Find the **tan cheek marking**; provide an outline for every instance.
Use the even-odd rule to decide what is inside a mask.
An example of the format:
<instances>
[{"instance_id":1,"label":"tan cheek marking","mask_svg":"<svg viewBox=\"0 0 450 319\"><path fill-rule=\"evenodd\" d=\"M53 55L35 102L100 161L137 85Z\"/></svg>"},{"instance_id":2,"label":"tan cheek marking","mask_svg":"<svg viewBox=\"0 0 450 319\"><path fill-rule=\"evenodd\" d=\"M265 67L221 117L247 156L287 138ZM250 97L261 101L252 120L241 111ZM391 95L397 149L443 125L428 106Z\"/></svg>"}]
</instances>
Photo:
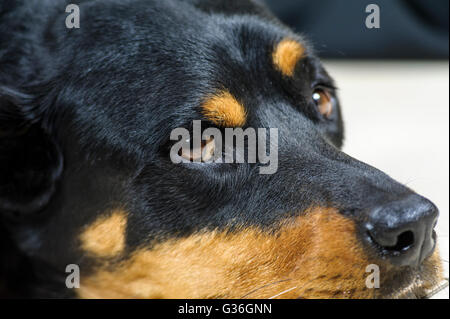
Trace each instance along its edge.
<instances>
[{"instance_id":1,"label":"tan cheek marking","mask_svg":"<svg viewBox=\"0 0 450 319\"><path fill-rule=\"evenodd\" d=\"M119 210L112 213L112 214L106 217L102 217L97 220L86 228L80 236L82 250L95 255L99 257L113 257L122 252L125 246L125 235L127 220L125 211Z\"/></svg>"},{"instance_id":2,"label":"tan cheek marking","mask_svg":"<svg viewBox=\"0 0 450 319\"><path fill-rule=\"evenodd\" d=\"M202 108L202 112L205 117L216 125L224 127L236 127L243 126L246 122L246 113L244 108L242 104L237 101L229 92L224 91L214 95L210 97L203 103Z\"/></svg>"},{"instance_id":3,"label":"tan cheek marking","mask_svg":"<svg viewBox=\"0 0 450 319\"><path fill-rule=\"evenodd\" d=\"M232 233L214 231L196 234L184 239L172 240L158 245L151 250L141 249L134 252L130 258L119 264L101 266L90 276L82 278L81 288L77 290L80 297L87 298L240 298L244 296L251 298L269 298L281 292L297 287L279 298L345 298L368 297L373 291L368 292L365 286L367 259L355 236L355 227L353 222L343 217L333 209L317 208L294 220L286 221L279 232L271 235L256 228L248 228Z\"/></svg>"},{"instance_id":4,"label":"tan cheek marking","mask_svg":"<svg viewBox=\"0 0 450 319\"><path fill-rule=\"evenodd\" d=\"M286 76L292 77L294 73L296 65L300 59L304 56L305 50L301 44L296 41L289 39L284 39L277 45L274 51L272 56L273 62L277 69L279 70Z\"/></svg>"}]
</instances>

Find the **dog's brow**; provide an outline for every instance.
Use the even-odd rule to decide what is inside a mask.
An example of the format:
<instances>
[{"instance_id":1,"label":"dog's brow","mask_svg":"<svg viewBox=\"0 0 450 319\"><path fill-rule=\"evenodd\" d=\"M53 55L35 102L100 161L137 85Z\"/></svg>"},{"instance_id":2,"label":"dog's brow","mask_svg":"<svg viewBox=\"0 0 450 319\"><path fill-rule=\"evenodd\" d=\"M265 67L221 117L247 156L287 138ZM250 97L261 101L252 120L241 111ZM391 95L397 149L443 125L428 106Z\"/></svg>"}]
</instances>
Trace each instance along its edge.
<instances>
[{"instance_id":1,"label":"dog's brow","mask_svg":"<svg viewBox=\"0 0 450 319\"><path fill-rule=\"evenodd\" d=\"M204 103L202 105L202 112L206 119L219 126L224 127L237 127L242 126L246 123L246 119L247 115L244 107L233 95L226 91L221 91L206 98Z\"/></svg>"},{"instance_id":2,"label":"dog's brow","mask_svg":"<svg viewBox=\"0 0 450 319\"><path fill-rule=\"evenodd\" d=\"M277 44L273 52L272 57L273 63L279 71L286 76L292 77L294 73L296 65L300 59L304 57L305 49L303 45L296 41L291 39L286 38Z\"/></svg>"}]
</instances>

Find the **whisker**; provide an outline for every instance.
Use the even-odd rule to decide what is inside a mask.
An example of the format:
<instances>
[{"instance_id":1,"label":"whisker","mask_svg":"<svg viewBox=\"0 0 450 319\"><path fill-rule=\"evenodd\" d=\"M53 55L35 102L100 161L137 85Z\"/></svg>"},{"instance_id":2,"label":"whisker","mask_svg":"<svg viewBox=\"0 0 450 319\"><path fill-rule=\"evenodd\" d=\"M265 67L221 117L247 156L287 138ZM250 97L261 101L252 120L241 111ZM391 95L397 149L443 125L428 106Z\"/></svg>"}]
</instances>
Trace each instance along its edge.
<instances>
[{"instance_id":1,"label":"whisker","mask_svg":"<svg viewBox=\"0 0 450 319\"><path fill-rule=\"evenodd\" d=\"M295 289L297 289L297 287L292 287L294 288L291 288L280 293L269 298L267 299L273 299L282 295L291 291Z\"/></svg>"},{"instance_id":2,"label":"whisker","mask_svg":"<svg viewBox=\"0 0 450 319\"><path fill-rule=\"evenodd\" d=\"M243 299L248 297L258 291L265 288L278 284L285 282L291 281L293 279L289 278L287 279L281 280L266 284L258 288L257 288L242 296L240 299ZM425 298L428 298L434 295L447 287L448 287L449 283L448 278L445 278L444 281L430 292L429 292ZM301 288L296 286L281 292L267 299L273 299L278 297L291 291L296 289L300 289ZM317 277L310 280L304 285L306 286L316 280L323 280L323 278L321 278ZM446 263L449 263L449 261L441 258L441 262L442 261ZM374 299L376 296L376 292L374 289L373 294Z\"/></svg>"},{"instance_id":3,"label":"whisker","mask_svg":"<svg viewBox=\"0 0 450 319\"><path fill-rule=\"evenodd\" d=\"M246 294L239 299L243 299L256 292L267 287L277 284L285 282L292 280L293 279L283 279L285 280L281 280L264 285Z\"/></svg>"},{"instance_id":4,"label":"whisker","mask_svg":"<svg viewBox=\"0 0 450 319\"><path fill-rule=\"evenodd\" d=\"M448 278L444 278L444 280L438 285L430 291L427 294L424 298L429 299L440 292L448 287L449 287L449 280Z\"/></svg>"}]
</instances>

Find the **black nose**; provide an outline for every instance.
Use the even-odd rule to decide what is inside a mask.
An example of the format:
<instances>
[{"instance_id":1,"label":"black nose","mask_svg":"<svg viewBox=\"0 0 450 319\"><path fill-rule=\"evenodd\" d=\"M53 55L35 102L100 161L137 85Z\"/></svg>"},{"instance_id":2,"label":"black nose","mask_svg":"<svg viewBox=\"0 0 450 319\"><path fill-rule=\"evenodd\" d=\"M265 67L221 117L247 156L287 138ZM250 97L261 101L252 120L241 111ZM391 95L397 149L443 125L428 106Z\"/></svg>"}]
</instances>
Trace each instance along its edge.
<instances>
[{"instance_id":1,"label":"black nose","mask_svg":"<svg viewBox=\"0 0 450 319\"><path fill-rule=\"evenodd\" d=\"M401 200L389 203L374 209L370 212L368 220L364 225L367 235L368 240L375 246L383 258L387 259L393 264L399 266L417 266L422 263L424 259L431 255L435 247L436 237L434 230L438 215L438 210L435 205L428 200L418 195L412 195Z\"/></svg>"}]
</instances>

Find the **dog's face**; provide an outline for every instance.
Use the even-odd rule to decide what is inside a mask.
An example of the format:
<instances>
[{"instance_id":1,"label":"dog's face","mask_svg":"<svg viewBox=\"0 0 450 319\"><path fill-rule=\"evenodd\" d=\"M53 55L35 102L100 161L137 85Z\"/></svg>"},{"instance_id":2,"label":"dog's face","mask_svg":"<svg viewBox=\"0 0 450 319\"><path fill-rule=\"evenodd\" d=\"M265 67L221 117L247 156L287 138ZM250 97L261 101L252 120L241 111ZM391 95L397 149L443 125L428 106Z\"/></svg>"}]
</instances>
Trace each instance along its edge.
<instances>
[{"instance_id":1,"label":"dog's face","mask_svg":"<svg viewBox=\"0 0 450 319\"><path fill-rule=\"evenodd\" d=\"M340 107L333 81L304 40L278 24L256 16L211 16L183 2L177 10L172 2L157 3L138 1L128 6L111 2L83 4L82 28L69 30L64 27L63 18L45 26L45 37L38 37L34 45L41 49L32 54L16 49L0 92L0 174L0 209L4 226L17 249L34 269L33 279L40 293L75 293L78 297L195 298L216 297L223 298L334 298L419 297L440 280L441 271L433 230L438 214L434 205L379 171L342 153L343 129ZM206 141L197 149L178 154L188 160L175 165L171 158L171 132L178 127L191 130L194 120L202 120L202 128L274 128L278 129L278 164L275 174L260 174L262 164L238 163L189 162L190 157L212 145ZM65 288L66 267L70 264L80 265L82 287L72 291ZM375 264L380 270L380 289L372 289L367 283Z\"/></svg>"}]
</instances>

